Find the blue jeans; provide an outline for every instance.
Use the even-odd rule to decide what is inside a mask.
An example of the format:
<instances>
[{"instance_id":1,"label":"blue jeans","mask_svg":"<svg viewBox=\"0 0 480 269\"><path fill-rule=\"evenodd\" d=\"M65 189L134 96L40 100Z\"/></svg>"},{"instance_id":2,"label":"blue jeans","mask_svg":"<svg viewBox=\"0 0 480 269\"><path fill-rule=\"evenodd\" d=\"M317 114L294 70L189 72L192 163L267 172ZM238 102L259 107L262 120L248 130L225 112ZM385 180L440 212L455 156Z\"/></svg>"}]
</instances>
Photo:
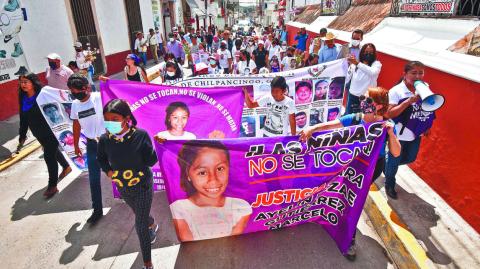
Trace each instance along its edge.
<instances>
[{"instance_id":1,"label":"blue jeans","mask_svg":"<svg viewBox=\"0 0 480 269\"><path fill-rule=\"evenodd\" d=\"M144 66L146 66L147 62L147 56L146 52L139 52L139 55L142 61Z\"/></svg>"},{"instance_id":2,"label":"blue jeans","mask_svg":"<svg viewBox=\"0 0 480 269\"><path fill-rule=\"evenodd\" d=\"M417 156L420 146L421 138L419 135L415 140L411 141L400 141L401 147L401 152L399 157L395 157L389 152L387 156L384 174L385 174L386 181L385 186L392 189L395 187L396 181L395 177L398 170L399 165L408 164L414 162Z\"/></svg>"},{"instance_id":3,"label":"blue jeans","mask_svg":"<svg viewBox=\"0 0 480 269\"><path fill-rule=\"evenodd\" d=\"M347 103L345 113L345 115L351 114L360 112L360 101L359 97L356 96L349 93L348 94Z\"/></svg>"},{"instance_id":4,"label":"blue jeans","mask_svg":"<svg viewBox=\"0 0 480 269\"><path fill-rule=\"evenodd\" d=\"M94 73L94 71L93 66L92 66L88 68L87 75L87 81L88 79L90 86L91 84L91 88L92 92L96 92L96 88L93 81Z\"/></svg>"},{"instance_id":5,"label":"blue jeans","mask_svg":"<svg viewBox=\"0 0 480 269\"><path fill-rule=\"evenodd\" d=\"M94 140L88 139L87 142L87 161L88 167L90 188L92 201L92 206L95 212L102 212L103 208L102 201L102 197L100 180L101 176L101 170L97 160L97 147L98 143Z\"/></svg>"}]
</instances>

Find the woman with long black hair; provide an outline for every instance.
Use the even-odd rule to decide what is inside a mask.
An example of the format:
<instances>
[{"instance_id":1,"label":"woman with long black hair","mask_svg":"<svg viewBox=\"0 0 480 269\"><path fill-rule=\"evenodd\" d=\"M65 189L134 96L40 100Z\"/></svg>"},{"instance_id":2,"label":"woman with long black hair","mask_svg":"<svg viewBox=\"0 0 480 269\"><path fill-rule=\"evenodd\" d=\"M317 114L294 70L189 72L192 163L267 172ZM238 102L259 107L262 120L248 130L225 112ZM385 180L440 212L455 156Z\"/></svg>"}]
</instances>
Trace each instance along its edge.
<instances>
[{"instance_id":1,"label":"woman with long black hair","mask_svg":"<svg viewBox=\"0 0 480 269\"><path fill-rule=\"evenodd\" d=\"M19 75L19 86L18 93L20 112L19 149L25 143L27 131L30 129L32 133L43 147L44 153L44 159L48 169L49 177L48 186L43 195L48 199L52 197L58 192L57 185L58 180L63 178L70 173L72 169L63 155L58 148L59 144L41 112L36 100L43 86L37 76L33 73ZM59 176L58 174L58 166L57 162L64 168Z\"/></svg>"},{"instance_id":2,"label":"woman with long black hair","mask_svg":"<svg viewBox=\"0 0 480 269\"><path fill-rule=\"evenodd\" d=\"M101 168L112 180L116 185L121 195L121 197L131 208L135 215L135 226L137 234L139 238L142 255L144 263L144 268L149 269L153 268L151 257L151 245L156 241L156 232L158 228L150 214L153 194L153 175L151 168L157 161L157 157L150 138L146 131L136 127L137 122L133 115L127 102L119 99L115 99L108 102L103 109L104 122L107 132L100 137L98 147L97 158Z\"/></svg>"}]
</instances>

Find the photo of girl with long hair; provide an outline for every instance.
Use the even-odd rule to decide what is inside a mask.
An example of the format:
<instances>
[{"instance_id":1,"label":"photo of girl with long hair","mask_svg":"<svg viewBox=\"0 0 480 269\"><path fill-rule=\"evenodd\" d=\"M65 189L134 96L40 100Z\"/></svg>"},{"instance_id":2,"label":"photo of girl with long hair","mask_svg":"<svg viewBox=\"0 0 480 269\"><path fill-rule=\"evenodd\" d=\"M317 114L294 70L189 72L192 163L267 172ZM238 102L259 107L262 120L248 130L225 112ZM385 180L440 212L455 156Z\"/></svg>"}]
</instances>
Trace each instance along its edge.
<instances>
[{"instance_id":1,"label":"photo of girl with long hair","mask_svg":"<svg viewBox=\"0 0 480 269\"><path fill-rule=\"evenodd\" d=\"M181 102L172 102L167 106L166 110L165 123L167 130L159 132L156 136L157 141L158 138L168 140L189 140L196 139L195 134L185 131L188 120L190 116L190 112L188 107L185 103Z\"/></svg>"},{"instance_id":2,"label":"photo of girl with long hair","mask_svg":"<svg viewBox=\"0 0 480 269\"><path fill-rule=\"evenodd\" d=\"M170 206L172 212L174 225L180 241L200 240L233 235L242 234L247 224L252 211L250 204L245 200L224 195L229 182L230 162L230 154L227 148L219 141L193 140L185 143L178 154L177 160L180 168L180 186L187 194L188 198L175 201Z\"/></svg>"}]
</instances>

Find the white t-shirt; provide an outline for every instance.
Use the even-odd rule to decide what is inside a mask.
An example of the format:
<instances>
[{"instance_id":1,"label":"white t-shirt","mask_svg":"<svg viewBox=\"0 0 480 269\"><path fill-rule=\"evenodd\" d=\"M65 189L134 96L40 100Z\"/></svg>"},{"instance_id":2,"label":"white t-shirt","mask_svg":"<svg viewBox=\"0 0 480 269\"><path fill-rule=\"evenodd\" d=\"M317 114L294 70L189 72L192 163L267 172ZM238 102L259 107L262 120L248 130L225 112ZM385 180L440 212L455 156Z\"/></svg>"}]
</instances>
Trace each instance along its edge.
<instances>
[{"instance_id":1,"label":"white t-shirt","mask_svg":"<svg viewBox=\"0 0 480 269\"><path fill-rule=\"evenodd\" d=\"M184 220L188 225L194 240L201 240L227 236L231 235L233 227L234 227L242 217L252 214L252 210L250 204L244 200L236 198L226 197L225 200L225 205L222 207L200 207L191 202L189 199L183 199L173 202L170 206L173 218L179 220Z\"/></svg>"},{"instance_id":2,"label":"white t-shirt","mask_svg":"<svg viewBox=\"0 0 480 269\"><path fill-rule=\"evenodd\" d=\"M286 56L282 59L281 63L284 67L283 66L283 71L287 71L295 69L293 67L292 69L291 62L293 60L295 60L295 57L290 57Z\"/></svg>"},{"instance_id":3,"label":"white t-shirt","mask_svg":"<svg viewBox=\"0 0 480 269\"><path fill-rule=\"evenodd\" d=\"M147 40L144 38L143 37L140 41L138 38L135 41L134 48L136 51L141 52L146 52L147 50Z\"/></svg>"},{"instance_id":4,"label":"white t-shirt","mask_svg":"<svg viewBox=\"0 0 480 269\"><path fill-rule=\"evenodd\" d=\"M223 52L220 48L217 52L219 56L219 64L221 68L226 69L224 68L229 68L229 64L228 59L231 59L232 57L232 56L229 50L227 49L226 48Z\"/></svg>"},{"instance_id":5,"label":"white t-shirt","mask_svg":"<svg viewBox=\"0 0 480 269\"><path fill-rule=\"evenodd\" d=\"M83 102L79 100L73 100L71 108L71 119L79 121L82 131L85 136L90 139L95 139L101 136L105 132L103 112L103 108L100 93L98 92L90 93L90 97L87 101Z\"/></svg>"},{"instance_id":6,"label":"white t-shirt","mask_svg":"<svg viewBox=\"0 0 480 269\"><path fill-rule=\"evenodd\" d=\"M53 70L49 67L47 67L46 72L46 78L48 82L48 86L58 89L68 90L67 84L68 80L68 79L73 73L73 71L69 68L63 65L60 66L60 67L54 70Z\"/></svg>"},{"instance_id":7,"label":"white t-shirt","mask_svg":"<svg viewBox=\"0 0 480 269\"><path fill-rule=\"evenodd\" d=\"M157 135L158 137L163 138L169 140L192 140L196 139L196 136L192 133L185 131L184 130L184 134L181 136L175 136L171 134L171 133L168 130L157 133Z\"/></svg>"},{"instance_id":8,"label":"white t-shirt","mask_svg":"<svg viewBox=\"0 0 480 269\"><path fill-rule=\"evenodd\" d=\"M248 75L253 73L253 71L256 67L256 65L255 63L251 58L247 67L247 61L239 61L237 64L237 69L239 74L242 75Z\"/></svg>"},{"instance_id":9,"label":"white t-shirt","mask_svg":"<svg viewBox=\"0 0 480 269\"><path fill-rule=\"evenodd\" d=\"M365 94L369 87L377 87L377 81L382 65L379 61L374 61L371 66L361 63L359 63L356 65L351 64L348 69L347 82L351 79L351 83L349 93L358 97Z\"/></svg>"},{"instance_id":10,"label":"white t-shirt","mask_svg":"<svg viewBox=\"0 0 480 269\"><path fill-rule=\"evenodd\" d=\"M278 136L282 136L290 135L290 128L289 115L294 114L296 110L294 102L290 97L285 96L285 99L280 102L275 101L275 99L270 95L266 95L258 100L259 107L267 107L268 109L263 130L263 135L269 137Z\"/></svg>"},{"instance_id":11,"label":"white t-shirt","mask_svg":"<svg viewBox=\"0 0 480 269\"><path fill-rule=\"evenodd\" d=\"M389 91L389 104L392 105L398 105L402 99L403 99L415 96L414 95L407 87L404 82L403 80L402 82L398 84L391 89ZM416 137L415 135L410 129L406 128L404 129L402 134L400 134L400 131L403 126L402 123L398 122L395 126L395 131L397 136L399 140L404 141L413 141Z\"/></svg>"},{"instance_id":12,"label":"white t-shirt","mask_svg":"<svg viewBox=\"0 0 480 269\"><path fill-rule=\"evenodd\" d=\"M269 50L269 56L268 54L269 60L270 61L275 54L280 61L281 58L281 54L280 56L281 51L281 47L278 45L275 46L275 47L272 45Z\"/></svg>"}]
</instances>

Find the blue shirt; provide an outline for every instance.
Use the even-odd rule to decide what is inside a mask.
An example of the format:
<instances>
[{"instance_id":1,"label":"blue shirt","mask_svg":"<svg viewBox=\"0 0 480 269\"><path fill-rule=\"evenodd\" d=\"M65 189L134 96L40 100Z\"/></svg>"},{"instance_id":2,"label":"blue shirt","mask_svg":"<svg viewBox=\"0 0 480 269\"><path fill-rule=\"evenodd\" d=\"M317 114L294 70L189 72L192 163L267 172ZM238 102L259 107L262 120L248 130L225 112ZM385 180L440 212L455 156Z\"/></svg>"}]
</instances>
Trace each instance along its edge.
<instances>
[{"instance_id":1,"label":"blue shirt","mask_svg":"<svg viewBox=\"0 0 480 269\"><path fill-rule=\"evenodd\" d=\"M322 46L322 47L318 53L319 55L319 64L321 63L325 63L327 62L336 60L341 49L341 46L337 44L335 44L335 46L331 48L330 48L327 46Z\"/></svg>"},{"instance_id":2,"label":"blue shirt","mask_svg":"<svg viewBox=\"0 0 480 269\"><path fill-rule=\"evenodd\" d=\"M295 40L298 40L297 49L301 49L299 50L304 51L306 50L306 42L308 38L308 34L304 34L302 35L297 35L295 36Z\"/></svg>"},{"instance_id":3,"label":"blue shirt","mask_svg":"<svg viewBox=\"0 0 480 269\"><path fill-rule=\"evenodd\" d=\"M282 31L280 39L281 42L285 41L286 43L287 39L287 31Z\"/></svg>"},{"instance_id":4,"label":"blue shirt","mask_svg":"<svg viewBox=\"0 0 480 269\"><path fill-rule=\"evenodd\" d=\"M351 114L345 115L339 118L340 123L345 127L353 126L352 125L352 123L356 115L356 113ZM385 157L386 153L386 151L385 149L387 141L388 135L386 135L385 138L385 140L380 151L379 157ZM362 118L360 121L360 124L365 124L365 120L364 122Z\"/></svg>"}]
</instances>

